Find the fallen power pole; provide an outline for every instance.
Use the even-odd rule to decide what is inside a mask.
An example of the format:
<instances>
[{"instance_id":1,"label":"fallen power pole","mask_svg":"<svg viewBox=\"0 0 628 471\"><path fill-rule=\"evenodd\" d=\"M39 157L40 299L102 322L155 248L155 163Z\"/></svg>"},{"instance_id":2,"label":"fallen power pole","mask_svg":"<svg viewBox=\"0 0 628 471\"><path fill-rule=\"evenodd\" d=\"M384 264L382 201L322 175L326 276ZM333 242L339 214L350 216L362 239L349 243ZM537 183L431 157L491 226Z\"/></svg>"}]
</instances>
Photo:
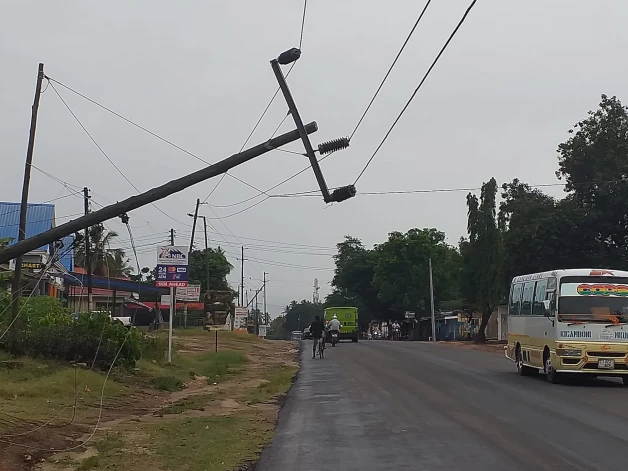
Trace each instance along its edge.
<instances>
[{"instance_id":1,"label":"fallen power pole","mask_svg":"<svg viewBox=\"0 0 628 471\"><path fill-rule=\"evenodd\" d=\"M239 153L233 155L217 163L200 170L119 202L108 206L24 240L12 246L0 251L0 263L6 263L13 259L39 247L50 244L87 227L98 224L159 200L206 180L226 172L235 167L284 145L299 140L300 134L298 130L293 130ZM307 134L315 133L319 128L315 121L304 126Z\"/></svg>"}]
</instances>

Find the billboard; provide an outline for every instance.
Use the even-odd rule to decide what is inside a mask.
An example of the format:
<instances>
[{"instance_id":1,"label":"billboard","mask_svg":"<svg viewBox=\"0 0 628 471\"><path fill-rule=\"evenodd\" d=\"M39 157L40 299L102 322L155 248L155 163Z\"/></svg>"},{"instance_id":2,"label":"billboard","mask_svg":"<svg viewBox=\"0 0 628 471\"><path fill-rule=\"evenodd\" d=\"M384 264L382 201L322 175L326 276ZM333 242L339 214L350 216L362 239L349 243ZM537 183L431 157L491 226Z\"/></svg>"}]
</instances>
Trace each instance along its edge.
<instances>
[{"instance_id":1,"label":"billboard","mask_svg":"<svg viewBox=\"0 0 628 471\"><path fill-rule=\"evenodd\" d=\"M170 287L183 288L188 286L188 256L187 247L183 246L166 246L157 248L156 287Z\"/></svg>"},{"instance_id":2,"label":"billboard","mask_svg":"<svg viewBox=\"0 0 628 471\"><path fill-rule=\"evenodd\" d=\"M198 302L200 297L201 289L201 285L192 285L188 284L187 287L177 289L176 294L176 300L181 301L194 302Z\"/></svg>"}]
</instances>

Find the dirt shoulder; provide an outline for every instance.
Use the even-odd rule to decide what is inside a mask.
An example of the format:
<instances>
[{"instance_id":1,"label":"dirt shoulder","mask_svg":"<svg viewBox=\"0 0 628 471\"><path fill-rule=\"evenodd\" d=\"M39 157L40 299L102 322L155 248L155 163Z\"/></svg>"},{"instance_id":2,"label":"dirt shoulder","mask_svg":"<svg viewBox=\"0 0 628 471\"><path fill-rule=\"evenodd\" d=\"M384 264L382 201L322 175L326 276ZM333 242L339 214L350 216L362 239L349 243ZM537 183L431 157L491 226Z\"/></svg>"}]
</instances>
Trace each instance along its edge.
<instances>
[{"instance_id":1,"label":"dirt shoulder","mask_svg":"<svg viewBox=\"0 0 628 471\"><path fill-rule=\"evenodd\" d=\"M135 371L116 371L105 385L102 409L100 403L104 375L84 369L24 360L19 369L0 373L0 470L16 470L71 471L123 469L146 470L241 470L255 461L273 433L279 407L279 398L288 390L297 371L298 346L295 342L265 341L243 333L219 332L217 354L214 332L191 329L174 333L177 352L172 365L154 361L140 361Z\"/></svg>"},{"instance_id":2,"label":"dirt shoulder","mask_svg":"<svg viewBox=\"0 0 628 471\"><path fill-rule=\"evenodd\" d=\"M489 341L483 344L477 344L473 342L469 341L450 341L446 342L438 342L442 344L457 348L463 348L499 354L504 355L504 347L507 345L503 342L495 341Z\"/></svg>"}]
</instances>

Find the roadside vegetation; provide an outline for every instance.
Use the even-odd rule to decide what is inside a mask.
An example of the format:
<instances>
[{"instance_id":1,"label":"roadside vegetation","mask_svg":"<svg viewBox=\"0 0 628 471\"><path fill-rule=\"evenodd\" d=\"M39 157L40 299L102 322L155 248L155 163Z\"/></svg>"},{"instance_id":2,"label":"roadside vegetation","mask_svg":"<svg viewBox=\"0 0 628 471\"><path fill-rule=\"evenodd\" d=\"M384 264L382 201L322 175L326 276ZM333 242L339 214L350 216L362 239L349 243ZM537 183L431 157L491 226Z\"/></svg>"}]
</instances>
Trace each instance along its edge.
<instances>
[{"instance_id":1,"label":"roadside vegetation","mask_svg":"<svg viewBox=\"0 0 628 471\"><path fill-rule=\"evenodd\" d=\"M0 352L0 444L0 469L31 469L37 464L45 471L131 469L137 471L158 469L181 470L239 470L253 462L272 435L279 405L278 398L288 390L296 371L296 344L289 342L270 342L243 333L219 332L219 350L215 353L215 333L196 329L175 329L175 352L172 365L165 362L165 335L160 332L153 336L142 338L141 356L134 363L115 366L105 384L107 370L102 370L88 362L71 364L57 359L12 355Z\"/></svg>"}]
</instances>

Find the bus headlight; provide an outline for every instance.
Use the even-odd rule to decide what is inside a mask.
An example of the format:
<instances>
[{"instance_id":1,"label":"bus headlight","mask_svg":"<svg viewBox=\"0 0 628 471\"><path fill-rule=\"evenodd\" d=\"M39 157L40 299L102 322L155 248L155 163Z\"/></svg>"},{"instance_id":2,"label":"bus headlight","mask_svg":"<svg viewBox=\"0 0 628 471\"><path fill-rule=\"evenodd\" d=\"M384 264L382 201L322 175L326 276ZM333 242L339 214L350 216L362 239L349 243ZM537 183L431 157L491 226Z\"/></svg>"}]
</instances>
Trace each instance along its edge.
<instances>
[{"instance_id":1,"label":"bus headlight","mask_svg":"<svg viewBox=\"0 0 628 471\"><path fill-rule=\"evenodd\" d=\"M581 357L582 355L582 350L578 349L573 349L566 348L562 349L557 349L556 352L558 356L565 357Z\"/></svg>"}]
</instances>

